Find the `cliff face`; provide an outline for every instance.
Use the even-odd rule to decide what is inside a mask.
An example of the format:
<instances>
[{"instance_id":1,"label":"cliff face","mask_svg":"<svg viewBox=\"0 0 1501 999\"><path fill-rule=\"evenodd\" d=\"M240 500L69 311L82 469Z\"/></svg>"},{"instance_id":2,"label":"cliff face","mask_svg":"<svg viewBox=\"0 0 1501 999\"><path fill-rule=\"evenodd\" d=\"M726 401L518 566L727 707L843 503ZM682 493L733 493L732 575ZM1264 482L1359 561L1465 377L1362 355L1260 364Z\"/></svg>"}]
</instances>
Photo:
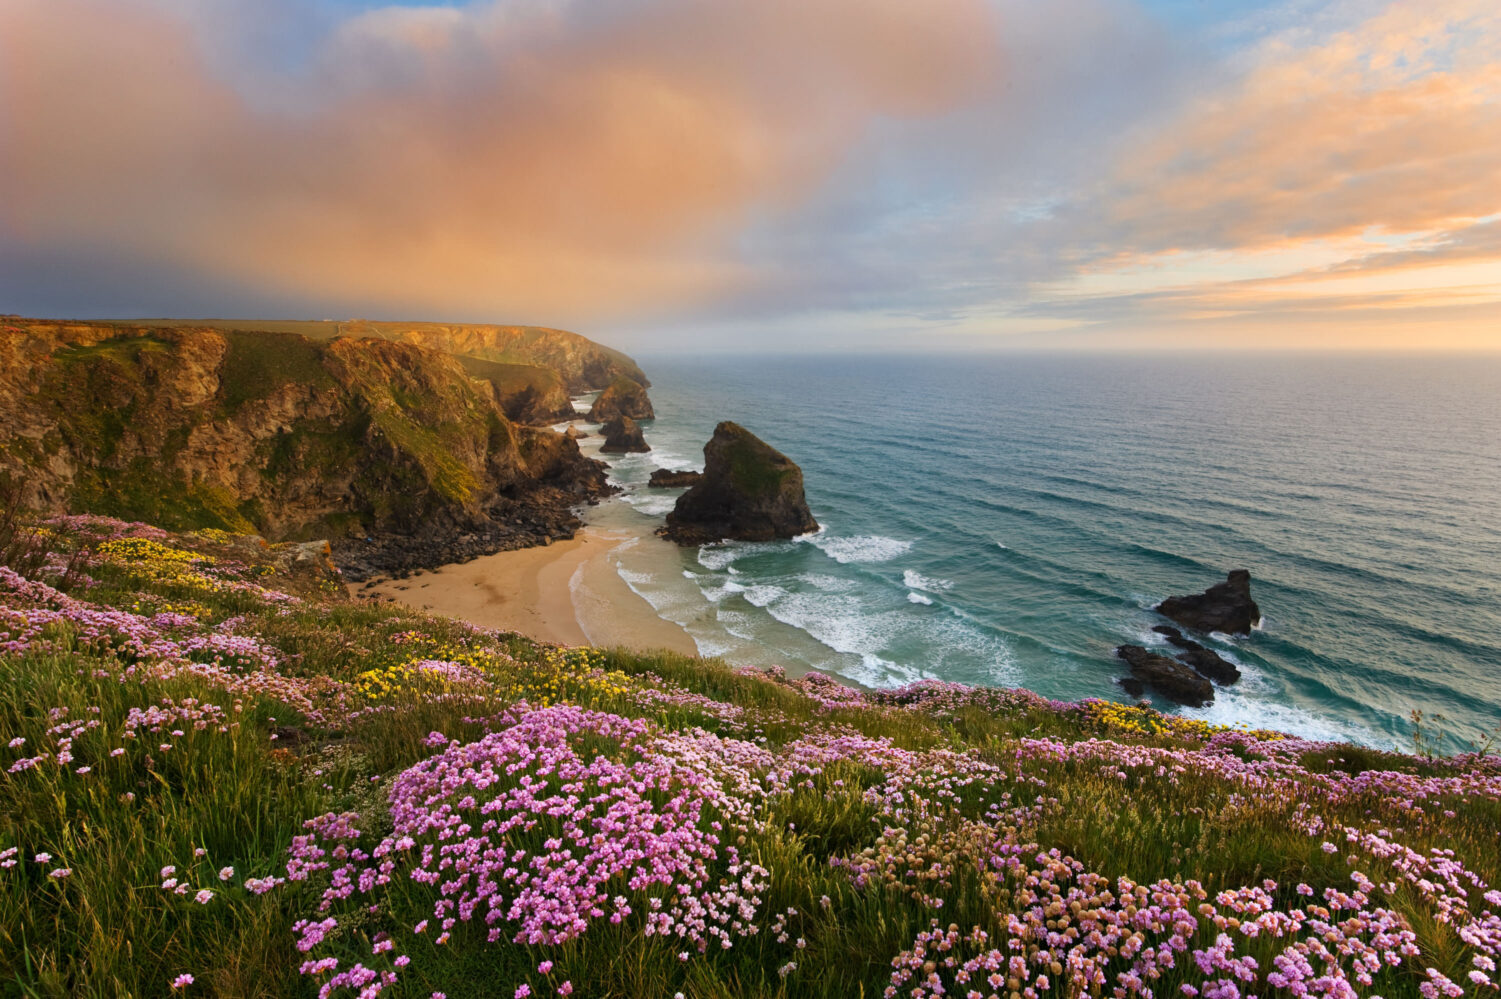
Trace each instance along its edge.
<instances>
[{"instance_id":1,"label":"cliff face","mask_svg":"<svg viewBox=\"0 0 1501 999\"><path fill-rule=\"evenodd\" d=\"M27 504L48 511L90 511L155 522L174 528L220 527L262 533L274 539L327 537L377 552L368 569L451 560L455 547L515 547L570 533L577 522L568 507L607 492L603 467L582 457L573 441L553 432L517 426L505 417L492 384L471 379L456 359L409 344L374 339L317 341L291 334L19 321L0 326L0 467L23 484ZM387 534L407 541L390 559L379 556Z\"/></svg>"},{"instance_id":2,"label":"cliff face","mask_svg":"<svg viewBox=\"0 0 1501 999\"><path fill-rule=\"evenodd\" d=\"M556 372L563 380L566 390L574 394L606 388L616 377L626 376L647 387L650 383L631 357L571 332L543 327L352 320L326 321L207 320L199 321L156 320L137 324L161 328L206 328L221 331L254 331L292 333L316 340L330 340L337 337L378 338L413 344L441 352L495 362L537 366Z\"/></svg>"},{"instance_id":3,"label":"cliff face","mask_svg":"<svg viewBox=\"0 0 1501 999\"><path fill-rule=\"evenodd\" d=\"M575 418L577 414L563 378L554 370L534 365L501 363L465 356L455 357L470 376L490 383L496 400L509 420L529 426L543 426Z\"/></svg>"}]
</instances>

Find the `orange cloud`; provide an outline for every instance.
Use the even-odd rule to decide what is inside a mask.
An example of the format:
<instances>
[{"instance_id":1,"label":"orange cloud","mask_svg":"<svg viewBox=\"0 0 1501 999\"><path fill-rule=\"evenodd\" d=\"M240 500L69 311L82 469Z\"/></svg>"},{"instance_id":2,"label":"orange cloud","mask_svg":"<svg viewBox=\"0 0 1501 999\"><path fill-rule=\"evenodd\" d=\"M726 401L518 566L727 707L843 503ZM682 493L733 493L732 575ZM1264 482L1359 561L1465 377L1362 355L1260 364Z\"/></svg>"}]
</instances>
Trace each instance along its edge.
<instances>
[{"instance_id":1,"label":"orange cloud","mask_svg":"<svg viewBox=\"0 0 1501 999\"><path fill-rule=\"evenodd\" d=\"M1501 63L1495 58L1501 41L1501 8L1486 0L1434 0L1422 4L1396 3L1363 24L1302 49L1285 37L1268 44L1259 54L1256 67L1227 92L1210 94L1121 161L1101 209L1137 251L1218 248L1255 249L1300 240L1355 236L1372 229L1397 233L1456 228L1501 210Z\"/></svg>"},{"instance_id":2,"label":"orange cloud","mask_svg":"<svg viewBox=\"0 0 1501 999\"><path fill-rule=\"evenodd\" d=\"M745 280L732 249L737 227L759 206L795 203L825 178L873 121L943 112L975 96L993 68L994 29L984 0L733 0L709 5L686 0L603 1L578 7L495 2L460 8L390 8L341 24L320 53L301 109L269 110L226 82L187 23L161 8L118 0L9 0L0 9L0 234L36 249L101 251L226 276L279 293L366 302L376 309L567 322L665 300L679 304L720 294Z\"/></svg>"}]
</instances>

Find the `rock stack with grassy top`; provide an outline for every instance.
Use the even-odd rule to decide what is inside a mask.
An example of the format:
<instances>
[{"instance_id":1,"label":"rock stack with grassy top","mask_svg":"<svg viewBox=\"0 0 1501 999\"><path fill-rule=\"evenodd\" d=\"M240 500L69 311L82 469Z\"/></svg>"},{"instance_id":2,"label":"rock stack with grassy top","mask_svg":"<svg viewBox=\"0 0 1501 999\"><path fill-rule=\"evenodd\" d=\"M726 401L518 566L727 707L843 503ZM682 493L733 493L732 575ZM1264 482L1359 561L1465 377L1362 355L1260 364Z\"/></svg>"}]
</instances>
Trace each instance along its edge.
<instances>
[{"instance_id":1,"label":"rock stack with grassy top","mask_svg":"<svg viewBox=\"0 0 1501 999\"><path fill-rule=\"evenodd\" d=\"M761 541L793 537L820 529L805 500L802 471L795 463L738 424L721 421L704 449L705 468L701 478L679 498L661 533L678 544L695 545L727 539Z\"/></svg>"},{"instance_id":2,"label":"rock stack with grassy top","mask_svg":"<svg viewBox=\"0 0 1501 999\"><path fill-rule=\"evenodd\" d=\"M645 389L640 383L629 377L621 376L613 380L600 394L589 411L588 418L591 422L605 423L618 416L627 416L634 420L655 419L654 411Z\"/></svg>"}]
</instances>

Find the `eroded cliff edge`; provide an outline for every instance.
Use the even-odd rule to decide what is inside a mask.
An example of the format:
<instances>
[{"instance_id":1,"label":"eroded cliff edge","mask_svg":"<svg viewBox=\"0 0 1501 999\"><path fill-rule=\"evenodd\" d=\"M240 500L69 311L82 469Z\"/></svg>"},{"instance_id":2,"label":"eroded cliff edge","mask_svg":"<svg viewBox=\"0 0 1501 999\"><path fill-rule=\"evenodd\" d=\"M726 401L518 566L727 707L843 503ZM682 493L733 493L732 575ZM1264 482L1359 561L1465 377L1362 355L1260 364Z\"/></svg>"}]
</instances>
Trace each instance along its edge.
<instances>
[{"instance_id":1,"label":"eroded cliff edge","mask_svg":"<svg viewBox=\"0 0 1501 999\"><path fill-rule=\"evenodd\" d=\"M453 356L415 344L376 338L315 339L292 333L195 327L9 320L0 325L0 469L22 484L27 505L50 512L98 512L182 529L212 527L260 533L274 539L328 538L350 578L442 563L569 536L580 524L572 509L609 492L603 465L583 457L571 438L511 421L491 380L473 378Z\"/></svg>"}]
</instances>

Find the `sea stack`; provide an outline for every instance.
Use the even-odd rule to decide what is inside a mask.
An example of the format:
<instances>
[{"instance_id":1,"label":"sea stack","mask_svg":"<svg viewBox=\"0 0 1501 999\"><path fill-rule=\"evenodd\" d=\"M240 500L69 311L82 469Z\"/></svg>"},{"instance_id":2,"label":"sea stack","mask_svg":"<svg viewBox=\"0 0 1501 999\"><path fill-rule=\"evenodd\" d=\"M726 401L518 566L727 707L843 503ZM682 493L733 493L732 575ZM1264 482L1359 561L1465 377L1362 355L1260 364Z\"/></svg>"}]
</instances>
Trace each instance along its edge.
<instances>
[{"instance_id":1,"label":"sea stack","mask_svg":"<svg viewBox=\"0 0 1501 999\"><path fill-rule=\"evenodd\" d=\"M1169 643L1181 650L1177 655L1177 659L1192 667L1202 674L1221 686L1236 683L1241 675L1238 668L1214 651L1185 637L1178 629L1163 624L1153 627L1154 632L1165 636Z\"/></svg>"},{"instance_id":2,"label":"sea stack","mask_svg":"<svg viewBox=\"0 0 1501 999\"><path fill-rule=\"evenodd\" d=\"M1226 581L1212 586L1202 594L1169 597L1155 607L1158 612L1186 628L1201 632L1221 632L1229 634L1248 635L1251 629L1261 618L1261 613L1250 592L1250 572L1244 569L1229 571Z\"/></svg>"},{"instance_id":3,"label":"sea stack","mask_svg":"<svg viewBox=\"0 0 1501 999\"><path fill-rule=\"evenodd\" d=\"M1214 699L1213 686L1209 679L1185 665L1165 656L1152 653L1140 646L1124 645L1117 648L1116 655L1130 665L1131 676L1121 681L1124 688L1133 696L1139 696L1147 686L1174 702L1191 707L1199 707L1212 703Z\"/></svg>"},{"instance_id":4,"label":"sea stack","mask_svg":"<svg viewBox=\"0 0 1501 999\"><path fill-rule=\"evenodd\" d=\"M689 470L678 470L658 469L651 474L648 484L650 488L673 488L690 487L697 484L702 479L702 473Z\"/></svg>"},{"instance_id":5,"label":"sea stack","mask_svg":"<svg viewBox=\"0 0 1501 999\"><path fill-rule=\"evenodd\" d=\"M605 424L601 432L606 439L600 449L601 453L644 453L652 450L644 439L640 426L630 416L618 415Z\"/></svg>"},{"instance_id":6,"label":"sea stack","mask_svg":"<svg viewBox=\"0 0 1501 999\"><path fill-rule=\"evenodd\" d=\"M633 379L623 375L614 379L600 394L589 411L588 418L591 422L605 423L617 416L626 416L635 420L654 419L654 410L644 387Z\"/></svg>"},{"instance_id":7,"label":"sea stack","mask_svg":"<svg viewBox=\"0 0 1501 999\"><path fill-rule=\"evenodd\" d=\"M805 499L802 471L795 463L739 425L726 421L717 425L713 437L704 447L705 467L701 479L679 498L661 533L681 545L697 545L726 539L760 541L788 538L818 530Z\"/></svg>"}]
</instances>

